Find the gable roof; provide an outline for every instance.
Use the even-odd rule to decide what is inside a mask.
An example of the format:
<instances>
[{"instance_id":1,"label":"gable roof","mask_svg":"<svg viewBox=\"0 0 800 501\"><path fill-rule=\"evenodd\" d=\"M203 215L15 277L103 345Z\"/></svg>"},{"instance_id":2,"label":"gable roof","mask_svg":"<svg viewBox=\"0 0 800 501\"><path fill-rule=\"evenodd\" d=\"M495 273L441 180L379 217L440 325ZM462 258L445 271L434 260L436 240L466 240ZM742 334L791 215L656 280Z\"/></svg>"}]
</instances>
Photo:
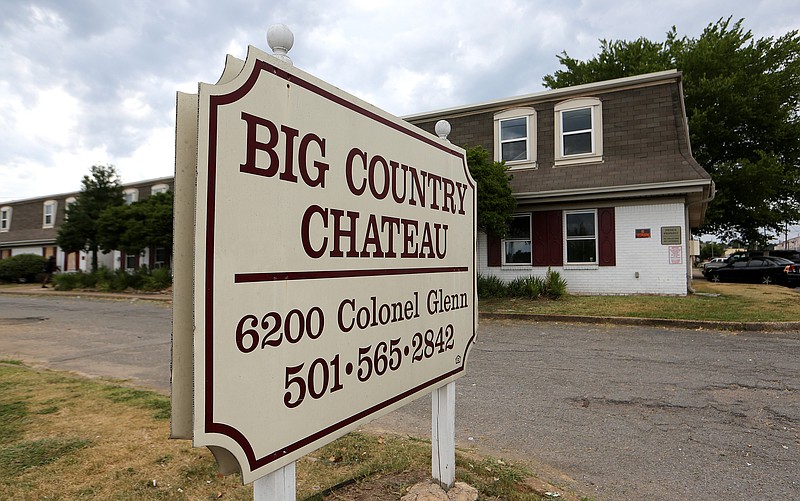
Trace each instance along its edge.
<instances>
[{"instance_id":1,"label":"gable roof","mask_svg":"<svg viewBox=\"0 0 800 501\"><path fill-rule=\"evenodd\" d=\"M521 203L540 203L679 195L685 197L693 226L701 225L707 205L714 193L712 178L692 157L680 72L671 70L588 84L406 116L406 120L432 132L435 121L442 119L450 121L452 126L451 140L460 146L469 147L479 144L493 152L494 146L494 114L526 106L536 110L537 168L512 169L512 190ZM602 161L577 165L556 165L554 155L556 146L555 107L558 103L581 97L592 97L600 100L602 107L603 154Z\"/></svg>"}]
</instances>

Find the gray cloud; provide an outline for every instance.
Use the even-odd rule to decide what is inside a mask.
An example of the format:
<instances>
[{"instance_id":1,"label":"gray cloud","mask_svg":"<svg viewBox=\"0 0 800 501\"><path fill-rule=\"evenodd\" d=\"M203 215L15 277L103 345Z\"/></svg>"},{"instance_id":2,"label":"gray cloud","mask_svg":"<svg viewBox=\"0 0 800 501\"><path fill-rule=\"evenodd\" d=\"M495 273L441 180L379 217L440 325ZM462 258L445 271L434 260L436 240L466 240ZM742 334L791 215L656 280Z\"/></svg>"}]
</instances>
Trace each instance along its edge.
<instances>
[{"instance_id":1,"label":"gray cloud","mask_svg":"<svg viewBox=\"0 0 800 501\"><path fill-rule=\"evenodd\" d=\"M122 2L41 0L26 2L0 0L3 16L0 26L0 170L4 175L0 188L0 201L77 189L81 178L93 162L123 164L123 180L129 181L172 174L171 134L176 90L193 91L198 81L214 82L222 71L226 51L242 58L249 43L267 50L265 31L272 22L288 23L295 34L295 46L290 54L298 67L397 115L489 100L541 90L542 76L559 69L555 55L563 51L583 59L596 53L599 39L661 38L674 23L680 34L695 36L720 17L743 17L756 36L778 35L800 25L800 6L793 0L746 2L677 0L655 2L636 0L611 2L569 0L560 2L513 0L443 2L370 0L285 2L154 0Z\"/></svg>"}]
</instances>

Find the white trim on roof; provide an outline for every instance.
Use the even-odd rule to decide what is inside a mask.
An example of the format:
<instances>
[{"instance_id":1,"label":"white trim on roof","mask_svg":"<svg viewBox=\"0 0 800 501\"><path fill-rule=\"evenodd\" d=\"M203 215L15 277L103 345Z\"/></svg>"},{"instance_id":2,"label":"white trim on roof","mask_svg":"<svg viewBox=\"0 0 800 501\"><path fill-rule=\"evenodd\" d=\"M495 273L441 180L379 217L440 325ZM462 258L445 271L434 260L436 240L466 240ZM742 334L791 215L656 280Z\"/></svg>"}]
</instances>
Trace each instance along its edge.
<instances>
[{"instance_id":1,"label":"white trim on roof","mask_svg":"<svg viewBox=\"0 0 800 501\"><path fill-rule=\"evenodd\" d=\"M663 71L586 84L570 87L548 90L530 94L467 105L407 115L400 118L409 121L417 121L430 118L434 118L452 114L459 114L498 107L506 107L533 101L545 101L557 99L564 99L568 96L592 94L612 90L617 90L624 87L643 85L669 81L680 80L681 74L677 69Z\"/></svg>"}]
</instances>

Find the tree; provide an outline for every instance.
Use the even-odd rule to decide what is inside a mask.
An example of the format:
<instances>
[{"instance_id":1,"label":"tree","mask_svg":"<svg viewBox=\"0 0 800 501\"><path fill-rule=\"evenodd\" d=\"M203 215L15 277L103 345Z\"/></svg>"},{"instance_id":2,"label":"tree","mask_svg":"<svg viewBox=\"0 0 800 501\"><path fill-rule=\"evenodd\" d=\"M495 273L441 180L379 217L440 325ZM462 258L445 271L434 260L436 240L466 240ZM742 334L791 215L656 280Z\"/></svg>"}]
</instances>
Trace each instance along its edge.
<instances>
[{"instance_id":1,"label":"tree","mask_svg":"<svg viewBox=\"0 0 800 501\"><path fill-rule=\"evenodd\" d=\"M173 238L173 195L170 191L153 195L145 199L132 204L109 207L101 213L97 223L97 237L100 248L105 252L109 252L113 250L121 250L128 254L140 254L146 249L152 247L163 247L171 250Z\"/></svg>"},{"instance_id":2,"label":"tree","mask_svg":"<svg viewBox=\"0 0 800 501\"><path fill-rule=\"evenodd\" d=\"M466 150L468 166L471 174L477 185L477 225L480 230L497 237L505 237L516 205L509 182L511 178L504 163L492 161L489 152L480 146Z\"/></svg>"},{"instance_id":3,"label":"tree","mask_svg":"<svg viewBox=\"0 0 800 501\"><path fill-rule=\"evenodd\" d=\"M97 270L97 256L99 245L97 234L97 222L102 212L109 207L119 206L123 205L122 189L116 168L112 165L96 165L91 167L91 174L83 177L81 191L75 202L67 208L65 221L59 228L57 239L58 245L66 252L75 252L81 250L91 252L92 258L92 270Z\"/></svg>"},{"instance_id":4,"label":"tree","mask_svg":"<svg viewBox=\"0 0 800 501\"><path fill-rule=\"evenodd\" d=\"M724 257L724 255L726 248L724 244L717 242L710 242L703 245L700 251L700 259L704 260L709 259L715 257Z\"/></svg>"},{"instance_id":5,"label":"tree","mask_svg":"<svg viewBox=\"0 0 800 501\"><path fill-rule=\"evenodd\" d=\"M698 38L679 37L674 26L668 33L663 44L640 38L634 41L600 41L600 53L588 61L579 61L563 53L557 56L564 68L544 77L544 84L551 89L675 68L682 72L686 106L694 158L711 174L717 188L717 196L710 204L702 231L716 234L725 239L740 238L752 246L766 242L769 230L778 234L785 225L800 221L800 77L800 36L796 30L778 38L769 37L755 40L751 32L742 28L743 19L733 23L730 17L709 25Z\"/></svg>"}]
</instances>

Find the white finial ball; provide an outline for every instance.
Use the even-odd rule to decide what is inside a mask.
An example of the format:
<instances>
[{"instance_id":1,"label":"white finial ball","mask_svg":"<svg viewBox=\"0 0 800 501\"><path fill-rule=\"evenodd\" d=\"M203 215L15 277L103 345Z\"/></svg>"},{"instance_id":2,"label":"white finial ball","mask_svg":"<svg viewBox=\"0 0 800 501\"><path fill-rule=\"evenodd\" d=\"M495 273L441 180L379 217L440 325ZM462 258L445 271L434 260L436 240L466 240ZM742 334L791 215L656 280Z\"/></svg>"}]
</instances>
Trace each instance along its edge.
<instances>
[{"instance_id":1,"label":"white finial ball","mask_svg":"<svg viewBox=\"0 0 800 501\"><path fill-rule=\"evenodd\" d=\"M439 120L435 125L435 132L438 137L442 139L447 139L447 138L451 131L451 125L445 120Z\"/></svg>"},{"instance_id":2,"label":"white finial ball","mask_svg":"<svg viewBox=\"0 0 800 501\"><path fill-rule=\"evenodd\" d=\"M294 35L288 26L282 23L278 23L270 26L267 31L267 41L275 56L290 62L290 60L287 55L288 51L293 47L294 39Z\"/></svg>"}]
</instances>

